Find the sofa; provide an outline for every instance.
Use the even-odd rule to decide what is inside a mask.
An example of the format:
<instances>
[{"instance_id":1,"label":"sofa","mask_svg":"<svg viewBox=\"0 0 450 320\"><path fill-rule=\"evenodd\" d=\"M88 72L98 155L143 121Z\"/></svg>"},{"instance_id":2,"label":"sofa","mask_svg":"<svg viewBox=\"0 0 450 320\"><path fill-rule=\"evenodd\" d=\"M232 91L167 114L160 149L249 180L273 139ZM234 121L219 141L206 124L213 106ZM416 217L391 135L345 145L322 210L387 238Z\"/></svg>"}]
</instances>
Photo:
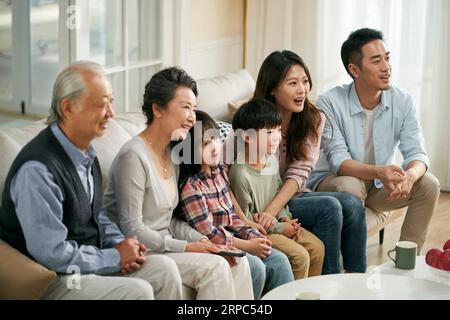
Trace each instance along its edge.
<instances>
[{"instance_id":1,"label":"sofa","mask_svg":"<svg viewBox=\"0 0 450 320\"><path fill-rule=\"evenodd\" d=\"M230 123L229 105L237 101L248 98L253 92L255 84L254 80L246 70L241 70L217 77L197 80L199 94L197 102L199 109L207 112L216 119ZM117 115L111 120L108 132L102 137L95 140L93 144L97 151L103 177L103 186L105 187L110 166L115 156L123 144L145 128L145 117L136 111ZM26 266L33 265L31 269L20 270L21 272L30 274L36 272L38 280L32 278L28 281L38 281L38 288L33 288L28 292L11 293L0 291L0 298L22 298L27 299L38 298L45 291L46 287L56 275L23 256L0 239L0 259L3 267L0 267L0 288L6 288L5 282L16 278L10 276L11 267L18 264ZM42 130L46 127L44 118L21 128L9 128L0 130L0 195L2 194L7 173L12 162L22 147ZM395 215L389 212L380 214L369 213L367 216L368 234L371 235L376 233L392 220ZM195 298L195 292L190 288L184 287L185 298ZM16 279L22 279L24 289L34 284L25 282L19 274ZM10 261L10 266L5 265L5 261ZM45 279L38 278L45 273Z\"/></svg>"},{"instance_id":2,"label":"sofa","mask_svg":"<svg viewBox=\"0 0 450 320\"><path fill-rule=\"evenodd\" d=\"M24 256L0 239L0 299L38 299L43 293L52 280L56 277L55 273L41 266ZM198 80L199 95L197 100L199 109L206 111L218 120L230 121L228 113L228 102L243 99L251 95L254 89L254 81L245 69L219 77ZM103 178L103 185L105 189L111 163L123 144L144 129L146 119L140 112L131 112L117 115L110 121L108 133L92 142L97 151ZM45 118L20 128L10 128L0 129L0 195L2 195L5 181L9 168L21 148L46 127ZM195 298L195 291L188 287L184 287L184 297L188 299ZM17 265L24 266L18 269Z\"/></svg>"}]
</instances>

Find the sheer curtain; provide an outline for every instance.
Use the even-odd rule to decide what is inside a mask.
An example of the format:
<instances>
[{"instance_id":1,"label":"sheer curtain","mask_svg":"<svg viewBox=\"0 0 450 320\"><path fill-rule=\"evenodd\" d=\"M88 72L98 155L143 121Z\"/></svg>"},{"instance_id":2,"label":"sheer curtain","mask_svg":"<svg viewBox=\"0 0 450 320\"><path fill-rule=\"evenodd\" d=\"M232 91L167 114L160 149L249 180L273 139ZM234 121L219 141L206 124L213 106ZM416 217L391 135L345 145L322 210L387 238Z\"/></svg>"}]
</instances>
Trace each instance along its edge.
<instances>
[{"instance_id":1,"label":"sheer curtain","mask_svg":"<svg viewBox=\"0 0 450 320\"><path fill-rule=\"evenodd\" d=\"M450 87L450 1L445 0L254 0L247 0L247 20L246 67L255 78L259 67L266 55L274 50L289 49L298 53L306 62L311 70L314 87L311 93L312 98L336 85L350 82L351 78L346 73L340 59L340 46L351 31L365 26L381 30L384 34L386 45L391 54L393 73L392 82L410 92L413 96L420 115L427 147L431 161L431 171L440 179L442 190L450 190L450 127L447 123L450 118L450 98L447 93Z\"/></svg>"}]
</instances>

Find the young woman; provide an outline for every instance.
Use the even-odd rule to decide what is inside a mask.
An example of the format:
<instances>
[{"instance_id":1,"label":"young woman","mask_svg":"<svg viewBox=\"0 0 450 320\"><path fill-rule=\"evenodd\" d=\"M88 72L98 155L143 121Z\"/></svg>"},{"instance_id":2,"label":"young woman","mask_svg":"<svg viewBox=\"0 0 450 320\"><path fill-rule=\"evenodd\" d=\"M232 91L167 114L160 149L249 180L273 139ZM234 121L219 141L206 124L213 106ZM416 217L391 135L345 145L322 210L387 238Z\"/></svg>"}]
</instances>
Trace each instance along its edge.
<instances>
[{"instance_id":1,"label":"young woman","mask_svg":"<svg viewBox=\"0 0 450 320\"><path fill-rule=\"evenodd\" d=\"M322 274L340 273L340 252L342 253L344 269L348 272L365 272L366 266L366 233L365 210L360 200L356 197L346 193L334 192L311 192L305 187L305 183L319 156L320 145L325 119L325 115L309 101L308 95L312 87L312 83L310 73L305 63L297 54L287 50L282 52L276 51L270 54L264 61L259 71L257 79L254 97L267 99L273 102L282 114L282 139L279 152L280 173L283 180L283 186L275 198L258 217L258 222L266 228L270 227L279 211L287 204L294 217L298 219L302 226L310 230L321 239L325 247L325 258Z\"/></svg>"},{"instance_id":2,"label":"young woman","mask_svg":"<svg viewBox=\"0 0 450 320\"><path fill-rule=\"evenodd\" d=\"M173 217L173 211L178 202L178 190L177 186L179 167L172 162L170 144L172 140L183 140L195 123L197 87L195 82L183 69L169 68L156 73L146 85L142 109L147 119L147 126L140 134L124 144L112 164L109 182L105 195L105 205L109 213L127 236L137 236L139 242L144 243L150 252L148 259L152 259L151 253L155 252L164 254L176 263L182 283L197 290L197 299L253 299L252 281L247 259L243 258L241 262L231 268L225 259L220 256L206 253L217 253L221 250L215 246L205 237L184 222Z\"/></svg>"}]
</instances>

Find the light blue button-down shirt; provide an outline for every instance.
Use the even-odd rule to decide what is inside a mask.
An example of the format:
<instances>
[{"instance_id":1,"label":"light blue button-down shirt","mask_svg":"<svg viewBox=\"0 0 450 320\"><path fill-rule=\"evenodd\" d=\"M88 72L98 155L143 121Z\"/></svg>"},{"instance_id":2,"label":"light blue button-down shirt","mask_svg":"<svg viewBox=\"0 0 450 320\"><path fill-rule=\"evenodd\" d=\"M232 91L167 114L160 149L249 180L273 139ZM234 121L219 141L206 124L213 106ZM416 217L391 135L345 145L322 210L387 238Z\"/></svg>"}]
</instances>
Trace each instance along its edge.
<instances>
[{"instance_id":1,"label":"light blue button-down shirt","mask_svg":"<svg viewBox=\"0 0 450 320\"><path fill-rule=\"evenodd\" d=\"M120 256L118 251L112 247L117 243L123 241L124 237L116 225L107 218L105 210L102 210L99 216L99 223L103 226L105 236L103 244L105 249L101 250L93 246L79 246L74 240L67 240L68 230L62 221L63 213L62 203L64 199L61 190L55 182L54 178L45 165L37 161L28 161L22 165L14 177L11 184L11 196L16 208L16 212L24 234L28 252L41 264L60 273L70 273L74 271L84 273L106 274L120 271ZM85 155L63 133L55 123L50 126L53 133L61 144L76 168L81 181L92 203L93 195L93 184L92 165L97 154L91 145Z\"/></svg>"},{"instance_id":2,"label":"light blue button-down shirt","mask_svg":"<svg viewBox=\"0 0 450 320\"><path fill-rule=\"evenodd\" d=\"M317 106L324 111L328 118L323 132L320 158L307 182L307 186L314 189L323 178L330 175L338 176L338 171L343 162L352 159L362 163L364 158L364 133L366 117L357 95L354 83L336 87L320 96L317 101ZM404 160L402 166L405 170L411 161L417 160L422 162L429 168L429 160L425 148L422 131L411 95L402 89L392 86L389 90L383 91L380 105L374 117L373 130L374 155L376 165L385 165L394 164L395 152L398 146ZM379 188L383 186L381 182L376 180L374 185Z\"/></svg>"}]
</instances>

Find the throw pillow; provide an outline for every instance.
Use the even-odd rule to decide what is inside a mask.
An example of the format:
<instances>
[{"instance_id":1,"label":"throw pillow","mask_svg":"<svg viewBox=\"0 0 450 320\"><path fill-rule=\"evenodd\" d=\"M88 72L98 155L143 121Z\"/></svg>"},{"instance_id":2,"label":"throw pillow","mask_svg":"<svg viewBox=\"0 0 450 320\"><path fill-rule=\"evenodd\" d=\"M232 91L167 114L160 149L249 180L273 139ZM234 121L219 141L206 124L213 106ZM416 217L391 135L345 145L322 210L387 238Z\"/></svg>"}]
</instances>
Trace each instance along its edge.
<instances>
[{"instance_id":1,"label":"throw pillow","mask_svg":"<svg viewBox=\"0 0 450 320\"><path fill-rule=\"evenodd\" d=\"M56 273L48 269L27 257L2 240L0 240L0 299L7 299L11 300L20 299L39 299L56 277Z\"/></svg>"},{"instance_id":2,"label":"throw pillow","mask_svg":"<svg viewBox=\"0 0 450 320\"><path fill-rule=\"evenodd\" d=\"M237 111L240 107L251 99L251 97L247 97L249 98L235 101L228 102L228 107L231 120L232 119Z\"/></svg>"},{"instance_id":3,"label":"throw pillow","mask_svg":"<svg viewBox=\"0 0 450 320\"><path fill-rule=\"evenodd\" d=\"M232 130L232 125L226 122L221 121L217 121L218 127L219 127L220 137L221 142L223 143L231 130Z\"/></svg>"}]
</instances>

